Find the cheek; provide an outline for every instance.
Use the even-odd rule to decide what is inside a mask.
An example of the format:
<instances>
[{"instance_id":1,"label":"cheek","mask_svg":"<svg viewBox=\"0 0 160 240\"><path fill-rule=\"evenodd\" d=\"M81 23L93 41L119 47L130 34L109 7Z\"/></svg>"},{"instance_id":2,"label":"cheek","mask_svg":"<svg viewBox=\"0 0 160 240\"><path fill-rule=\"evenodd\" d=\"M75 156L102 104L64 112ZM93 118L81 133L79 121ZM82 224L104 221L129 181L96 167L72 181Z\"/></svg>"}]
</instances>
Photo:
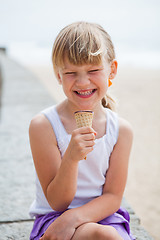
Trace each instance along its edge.
<instances>
[{"instance_id":1,"label":"cheek","mask_svg":"<svg viewBox=\"0 0 160 240\"><path fill-rule=\"evenodd\" d=\"M109 78L109 74L108 74L104 76L104 80L105 78L104 82L105 88L108 89L109 85L109 80L108 82Z\"/></svg>"},{"instance_id":2,"label":"cheek","mask_svg":"<svg viewBox=\"0 0 160 240\"><path fill-rule=\"evenodd\" d=\"M103 87L105 89L109 88L108 87L108 75L104 74L104 76L103 74L99 80L99 82L102 88Z\"/></svg>"},{"instance_id":3,"label":"cheek","mask_svg":"<svg viewBox=\"0 0 160 240\"><path fill-rule=\"evenodd\" d=\"M63 90L66 95L70 94L68 93L72 91L73 81L66 79L62 79L62 84Z\"/></svg>"},{"instance_id":4,"label":"cheek","mask_svg":"<svg viewBox=\"0 0 160 240\"><path fill-rule=\"evenodd\" d=\"M108 89L108 78L104 77L106 78L101 82L101 88L103 92L104 96L105 95Z\"/></svg>"}]
</instances>

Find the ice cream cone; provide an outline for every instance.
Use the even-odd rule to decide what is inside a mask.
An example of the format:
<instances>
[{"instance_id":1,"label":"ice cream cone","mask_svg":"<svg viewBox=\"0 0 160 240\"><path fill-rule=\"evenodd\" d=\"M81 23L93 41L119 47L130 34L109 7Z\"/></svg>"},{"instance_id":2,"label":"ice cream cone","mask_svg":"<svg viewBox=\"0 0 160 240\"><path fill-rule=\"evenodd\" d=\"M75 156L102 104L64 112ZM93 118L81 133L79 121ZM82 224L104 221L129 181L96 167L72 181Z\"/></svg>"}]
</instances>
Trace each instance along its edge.
<instances>
[{"instance_id":1,"label":"ice cream cone","mask_svg":"<svg viewBox=\"0 0 160 240\"><path fill-rule=\"evenodd\" d=\"M94 112L87 110L89 111L85 110L87 111L78 111L74 113L75 118L76 122L78 128L86 126L92 127L93 113ZM84 159L86 160L86 156Z\"/></svg>"}]
</instances>

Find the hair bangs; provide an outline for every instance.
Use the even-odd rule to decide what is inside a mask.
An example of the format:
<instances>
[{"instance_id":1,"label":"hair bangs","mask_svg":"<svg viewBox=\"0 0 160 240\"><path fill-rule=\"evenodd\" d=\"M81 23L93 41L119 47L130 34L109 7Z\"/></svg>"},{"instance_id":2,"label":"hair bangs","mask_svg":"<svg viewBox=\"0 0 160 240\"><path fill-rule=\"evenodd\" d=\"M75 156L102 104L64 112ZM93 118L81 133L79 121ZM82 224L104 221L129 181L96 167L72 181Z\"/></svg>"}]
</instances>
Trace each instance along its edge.
<instances>
[{"instance_id":1,"label":"hair bangs","mask_svg":"<svg viewBox=\"0 0 160 240\"><path fill-rule=\"evenodd\" d=\"M56 74L59 68L64 66L64 60L66 56L71 64L75 64L73 65L94 64L92 65L100 64L104 58L110 62L115 58L114 52L114 48L111 41L110 36L104 30L100 25L87 23L88 22L77 22L67 26L61 30L55 41L53 46L52 59L54 70Z\"/></svg>"},{"instance_id":2,"label":"hair bangs","mask_svg":"<svg viewBox=\"0 0 160 240\"><path fill-rule=\"evenodd\" d=\"M90 64L97 64L101 63L102 59L102 56L103 52L102 47L100 41L95 38L95 36L91 36L88 32L88 34L85 34L81 33L78 37L77 34L76 34L67 40L69 40L65 48L65 54L70 62L73 64L77 65Z\"/></svg>"}]
</instances>

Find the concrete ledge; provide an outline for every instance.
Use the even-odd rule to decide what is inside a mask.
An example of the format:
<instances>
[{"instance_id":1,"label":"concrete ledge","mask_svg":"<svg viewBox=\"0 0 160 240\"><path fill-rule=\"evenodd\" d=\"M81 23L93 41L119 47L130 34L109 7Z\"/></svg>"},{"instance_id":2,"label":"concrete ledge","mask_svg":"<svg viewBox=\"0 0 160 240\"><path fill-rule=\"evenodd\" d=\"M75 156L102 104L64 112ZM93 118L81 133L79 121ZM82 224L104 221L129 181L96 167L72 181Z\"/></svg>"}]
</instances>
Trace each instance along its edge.
<instances>
[{"instance_id":1,"label":"concrete ledge","mask_svg":"<svg viewBox=\"0 0 160 240\"><path fill-rule=\"evenodd\" d=\"M140 219L136 214L135 212L129 204L125 199L123 199L122 204L123 207L126 208L130 215L130 222L131 232L136 238L136 240L153 240L153 239L149 234L140 224Z\"/></svg>"},{"instance_id":2,"label":"concrete ledge","mask_svg":"<svg viewBox=\"0 0 160 240\"><path fill-rule=\"evenodd\" d=\"M34 169L30 150L29 146L28 131L29 122L33 116L43 109L56 103L49 95L46 89L41 84L39 80L26 69L14 61L11 60L0 51L0 65L3 84L1 84L2 92L1 100L2 104L1 108L0 131L0 181L1 185L0 192L0 239L6 240L11 239L15 240L22 239L29 239L29 235L34 221L29 217L28 212L29 207L34 198L35 191L34 188ZM151 236L141 227L139 218L135 214L133 210L124 199L123 205L129 211L131 219L131 231L137 238L137 240L152 240Z\"/></svg>"},{"instance_id":3,"label":"concrete ledge","mask_svg":"<svg viewBox=\"0 0 160 240\"><path fill-rule=\"evenodd\" d=\"M20 221L22 222L5 223L0 223L0 235L1 235L0 239L7 240L28 240L30 235L30 232L32 228L33 222L29 221Z\"/></svg>"}]
</instances>

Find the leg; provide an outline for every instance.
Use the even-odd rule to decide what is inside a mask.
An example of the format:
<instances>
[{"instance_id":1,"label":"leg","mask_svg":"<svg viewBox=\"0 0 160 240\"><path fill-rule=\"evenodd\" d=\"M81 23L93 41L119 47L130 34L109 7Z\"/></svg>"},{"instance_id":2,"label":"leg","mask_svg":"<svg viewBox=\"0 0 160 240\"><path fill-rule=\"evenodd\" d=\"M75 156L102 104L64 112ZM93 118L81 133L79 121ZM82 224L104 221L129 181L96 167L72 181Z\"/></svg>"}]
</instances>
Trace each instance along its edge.
<instances>
[{"instance_id":1,"label":"leg","mask_svg":"<svg viewBox=\"0 0 160 240\"><path fill-rule=\"evenodd\" d=\"M77 228L77 229L73 237L72 236L72 240L105 240L103 239L110 240L123 240L121 236L118 233L114 227L110 226L103 225L95 223L86 223Z\"/></svg>"}]
</instances>

